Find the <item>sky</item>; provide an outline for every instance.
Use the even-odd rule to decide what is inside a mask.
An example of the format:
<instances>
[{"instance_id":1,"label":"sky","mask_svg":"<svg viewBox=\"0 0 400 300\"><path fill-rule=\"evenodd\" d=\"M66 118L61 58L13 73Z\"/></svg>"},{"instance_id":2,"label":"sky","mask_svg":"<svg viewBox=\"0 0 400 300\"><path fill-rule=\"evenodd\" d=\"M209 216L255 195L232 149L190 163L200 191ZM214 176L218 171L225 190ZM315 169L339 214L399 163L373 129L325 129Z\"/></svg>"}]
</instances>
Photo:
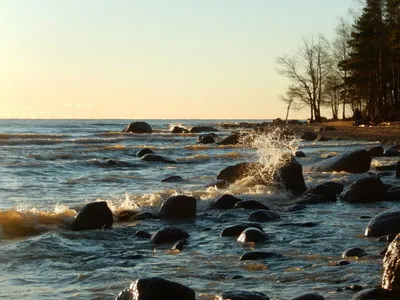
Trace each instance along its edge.
<instances>
[{"instance_id":1,"label":"sky","mask_svg":"<svg viewBox=\"0 0 400 300\"><path fill-rule=\"evenodd\" d=\"M289 81L276 73L278 57L296 50L303 36L323 34L331 40L340 17L346 17L350 8L354 8L355 0L126 0L0 0L0 118L78 118L101 119L270 119L285 116L285 106L277 97L284 93ZM291 117L304 118L308 117L308 109L298 113L291 113Z\"/></svg>"}]
</instances>

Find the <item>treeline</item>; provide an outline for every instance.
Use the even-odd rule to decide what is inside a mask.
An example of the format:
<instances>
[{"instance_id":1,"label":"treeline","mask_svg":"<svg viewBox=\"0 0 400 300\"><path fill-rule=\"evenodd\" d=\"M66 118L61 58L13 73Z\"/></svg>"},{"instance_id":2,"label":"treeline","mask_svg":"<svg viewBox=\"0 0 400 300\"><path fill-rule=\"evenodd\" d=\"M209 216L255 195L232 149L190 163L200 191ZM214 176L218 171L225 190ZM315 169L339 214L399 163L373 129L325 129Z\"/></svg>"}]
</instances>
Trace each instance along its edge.
<instances>
[{"instance_id":1,"label":"treeline","mask_svg":"<svg viewBox=\"0 0 400 300\"><path fill-rule=\"evenodd\" d=\"M354 20L354 24L348 24L342 18L336 29L336 37L330 42L323 36L304 38L296 53L280 57L276 60L279 66L278 73L290 79L292 83L288 88L286 94L280 98L287 104L287 117L291 108L297 110L308 108L310 112L310 121L321 122L321 107L330 107L334 119L338 119L340 110L342 119L353 115L356 110L361 111L363 116L375 122L400 120L400 0L367 0L360 16Z\"/></svg>"}]
</instances>

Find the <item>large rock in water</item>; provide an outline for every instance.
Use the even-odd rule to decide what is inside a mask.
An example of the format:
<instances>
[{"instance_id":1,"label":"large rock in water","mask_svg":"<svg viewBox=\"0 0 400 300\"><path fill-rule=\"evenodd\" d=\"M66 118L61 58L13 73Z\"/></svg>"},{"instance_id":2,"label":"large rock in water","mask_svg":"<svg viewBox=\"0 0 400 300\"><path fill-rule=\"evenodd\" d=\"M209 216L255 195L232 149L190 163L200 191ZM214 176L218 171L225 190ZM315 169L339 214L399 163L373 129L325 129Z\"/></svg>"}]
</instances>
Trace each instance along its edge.
<instances>
[{"instance_id":1,"label":"large rock in water","mask_svg":"<svg viewBox=\"0 0 400 300\"><path fill-rule=\"evenodd\" d=\"M234 291L230 291L224 292L220 295L216 296L215 300L269 300L269 297L262 293L256 292L251 292L240 290L236 290Z\"/></svg>"},{"instance_id":2,"label":"large rock in water","mask_svg":"<svg viewBox=\"0 0 400 300\"><path fill-rule=\"evenodd\" d=\"M400 299L400 293L396 291L392 291L377 287L379 288L372 288L363 290L355 294L351 299L354 300L374 300L372 299L381 300L385 299L388 300L395 300Z\"/></svg>"},{"instance_id":3,"label":"large rock in water","mask_svg":"<svg viewBox=\"0 0 400 300\"><path fill-rule=\"evenodd\" d=\"M233 166L229 166L225 168L217 175L217 179L226 181L226 182L230 183L234 183L234 182L243 178L247 176L253 175L260 171L261 172L263 165L259 163L253 162L243 162L237 164Z\"/></svg>"},{"instance_id":4,"label":"large rock in water","mask_svg":"<svg viewBox=\"0 0 400 300\"><path fill-rule=\"evenodd\" d=\"M334 171L339 172L344 171L350 173L363 173L367 172L370 168L371 161L371 157L369 153L364 149L362 150L356 150L351 152L347 152L337 156L331 157L327 159L321 161L309 167L309 171L329 172L333 172Z\"/></svg>"},{"instance_id":5,"label":"large rock in water","mask_svg":"<svg viewBox=\"0 0 400 300\"><path fill-rule=\"evenodd\" d=\"M196 217L197 200L193 197L182 195L176 195L178 196L173 196L169 198L161 205L160 210L160 217L167 220L176 219L192 219Z\"/></svg>"},{"instance_id":6,"label":"large rock in water","mask_svg":"<svg viewBox=\"0 0 400 300\"><path fill-rule=\"evenodd\" d=\"M185 239L189 237L189 234L185 231L178 228L168 226L163 228L162 228L156 232L151 236L151 242L154 244L159 244L174 243L180 240Z\"/></svg>"},{"instance_id":7,"label":"large rock in water","mask_svg":"<svg viewBox=\"0 0 400 300\"><path fill-rule=\"evenodd\" d=\"M158 277L150 277L148 278L142 278L137 280L131 284L129 288L119 293L115 300L159 300L168 299L191 300L195 300L195 291L188 287L181 284Z\"/></svg>"},{"instance_id":8,"label":"large rock in water","mask_svg":"<svg viewBox=\"0 0 400 300\"><path fill-rule=\"evenodd\" d=\"M340 196L342 200L347 202L354 203L367 203L379 201L383 201L385 197L386 190L385 186L382 182L379 177L366 177L358 180L352 184L347 192L341 194Z\"/></svg>"},{"instance_id":9,"label":"large rock in water","mask_svg":"<svg viewBox=\"0 0 400 300\"><path fill-rule=\"evenodd\" d=\"M393 241L392 241L387 250L383 262L383 266L384 270L382 280L382 288L393 291L400 291L400 235L399 233Z\"/></svg>"},{"instance_id":10,"label":"large rock in water","mask_svg":"<svg viewBox=\"0 0 400 300\"><path fill-rule=\"evenodd\" d=\"M123 130L124 132L141 133L152 133L152 129L150 125L148 123L144 122L132 122Z\"/></svg>"},{"instance_id":11,"label":"large rock in water","mask_svg":"<svg viewBox=\"0 0 400 300\"><path fill-rule=\"evenodd\" d=\"M369 222L365 231L365 235L369 237L380 237L385 235L394 234L400 233L400 210L396 211L389 211L383 212L373 217Z\"/></svg>"},{"instance_id":12,"label":"large rock in water","mask_svg":"<svg viewBox=\"0 0 400 300\"><path fill-rule=\"evenodd\" d=\"M103 202L95 202L87 204L79 211L72 225L72 230L77 231L95 229L111 228L113 223L113 215L106 202L102 201Z\"/></svg>"},{"instance_id":13,"label":"large rock in water","mask_svg":"<svg viewBox=\"0 0 400 300\"><path fill-rule=\"evenodd\" d=\"M233 196L229 194L225 194L218 199L213 202L212 206L217 209L232 209L235 205L237 202L241 201L240 199Z\"/></svg>"},{"instance_id":14,"label":"large rock in water","mask_svg":"<svg viewBox=\"0 0 400 300\"><path fill-rule=\"evenodd\" d=\"M307 189L304 179L302 171L302 167L300 163L296 161L296 160L292 155L290 159L283 158L285 161L281 167L277 171L275 174L275 180L283 183L286 190L290 191L295 194L300 194L304 193Z\"/></svg>"}]
</instances>

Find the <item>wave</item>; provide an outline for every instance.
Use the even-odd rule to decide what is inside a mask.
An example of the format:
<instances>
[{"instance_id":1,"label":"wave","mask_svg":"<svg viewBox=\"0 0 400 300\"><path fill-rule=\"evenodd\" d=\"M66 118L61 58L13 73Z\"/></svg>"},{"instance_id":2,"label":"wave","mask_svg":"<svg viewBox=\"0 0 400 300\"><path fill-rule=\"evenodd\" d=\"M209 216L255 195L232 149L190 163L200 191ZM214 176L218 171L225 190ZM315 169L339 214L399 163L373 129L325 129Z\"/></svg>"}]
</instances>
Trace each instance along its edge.
<instances>
[{"instance_id":1,"label":"wave","mask_svg":"<svg viewBox=\"0 0 400 300\"><path fill-rule=\"evenodd\" d=\"M70 137L70 135L56 134L47 134L29 133L1 133L0 136L0 140L9 139L56 139L56 140Z\"/></svg>"}]
</instances>

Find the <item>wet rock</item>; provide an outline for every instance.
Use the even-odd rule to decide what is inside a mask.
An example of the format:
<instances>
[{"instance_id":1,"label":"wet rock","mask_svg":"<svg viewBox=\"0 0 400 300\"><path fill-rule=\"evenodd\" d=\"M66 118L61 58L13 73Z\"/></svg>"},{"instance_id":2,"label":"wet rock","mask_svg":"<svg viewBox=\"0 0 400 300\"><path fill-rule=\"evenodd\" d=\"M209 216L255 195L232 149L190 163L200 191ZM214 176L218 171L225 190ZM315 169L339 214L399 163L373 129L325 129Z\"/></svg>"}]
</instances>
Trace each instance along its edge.
<instances>
[{"instance_id":1,"label":"wet rock","mask_svg":"<svg viewBox=\"0 0 400 300\"><path fill-rule=\"evenodd\" d=\"M384 200L389 201L400 201L400 186L393 186L389 188L389 189L386 193L384 197Z\"/></svg>"},{"instance_id":2,"label":"wet rock","mask_svg":"<svg viewBox=\"0 0 400 300\"><path fill-rule=\"evenodd\" d=\"M269 297L262 293L256 292L251 292L240 290L236 290L234 291L230 291L224 292L220 295L216 296L215 300L269 300Z\"/></svg>"},{"instance_id":3,"label":"wet rock","mask_svg":"<svg viewBox=\"0 0 400 300\"><path fill-rule=\"evenodd\" d=\"M184 240L181 240L175 243L171 248L171 250L177 250L182 251L183 249L187 244L187 240L186 239L182 239Z\"/></svg>"},{"instance_id":4,"label":"wet rock","mask_svg":"<svg viewBox=\"0 0 400 300\"><path fill-rule=\"evenodd\" d=\"M256 228L262 231L264 231L263 230L260 224L256 223L241 223L239 224L238 224L230 226L224 228L220 234L221 237L228 236L240 236L241 233L245 230L249 228Z\"/></svg>"},{"instance_id":5,"label":"wet rock","mask_svg":"<svg viewBox=\"0 0 400 300\"><path fill-rule=\"evenodd\" d=\"M128 221L134 216L138 214L138 212L134 210L123 210L118 212L117 213L116 211L115 216L119 222L123 222Z\"/></svg>"},{"instance_id":6,"label":"wet rock","mask_svg":"<svg viewBox=\"0 0 400 300\"><path fill-rule=\"evenodd\" d=\"M162 219L192 219L196 217L197 200L193 197L182 195L176 195L178 196L173 196L164 201L160 208L160 215Z\"/></svg>"},{"instance_id":7,"label":"wet rock","mask_svg":"<svg viewBox=\"0 0 400 300\"><path fill-rule=\"evenodd\" d=\"M382 157L384 155L384 151L383 147L379 145L380 146L375 146L369 149L368 152L369 153L371 157Z\"/></svg>"},{"instance_id":8,"label":"wet rock","mask_svg":"<svg viewBox=\"0 0 400 300\"><path fill-rule=\"evenodd\" d=\"M116 300L157 300L168 299L191 300L195 300L195 291L188 287L181 284L158 277L149 277L147 278L142 278L132 283L128 289L121 292L116 298Z\"/></svg>"},{"instance_id":9,"label":"wet rock","mask_svg":"<svg viewBox=\"0 0 400 300\"><path fill-rule=\"evenodd\" d=\"M279 214L269 210L261 209L262 210L258 210L251 213L249 217L249 220L255 222L265 222L276 221L281 219L279 215Z\"/></svg>"},{"instance_id":10,"label":"wet rock","mask_svg":"<svg viewBox=\"0 0 400 300\"><path fill-rule=\"evenodd\" d=\"M368 152L364 150L357 150L349 152L343 153L343 154L325 159L309 167L310 171L328 172L332 172L334 171L339 172L344 171L350 173L364 173L369 171L371 162L371 158Z\"/></svg>"},{"instance_id":11,"label":"wet rock","mask_svg":"<svg viewBox=\"0 0 400 300\"><path fill-rule=\"evenodd\" d=\"M381 242L392 242L395 238L398 235L396 234L390 234L388 235L387 235L379 237L378 241Z\"/></svg>"},{"instance_id":12,"label":"wet rock","mask_svg":"<svg viewBox=\"0 0 400 300\"><path fill-rule=\"evenodd\" d=\"M163 228L162 228L156 232L151 236L151 241L153 244L157 244L174 243L180 240L185 239L189 237L189 234L185 231L178 228L168 226Z\"/></svg>"},{"instance_id":13,"label":"wet rock","mask_svg":"<svg viewBox=\"0 0 400 300\"><path fill-rule=\"evenodd\" d=\"M298 205L313 204L327 203L330 202L325 196L321 195L310 194L306 194L301 196L294 202Z\"/></svg>"},{"instance_id":14,"label":"wet rock","mask_svg":"<svg viewBox=\"0 0 400 300\"><path fill-rule=\"evenodd\" d=\"M241 139L241 135L237 133L235 134L233 134L223 139L220 143L222 145L234 145L239 144Z\"/></svg>"},{"instance_id":15,"label":"wet rock","mask_svg":"<svg viewBox=\"0 0 400 300\"><path fill-rule=\"evenodd\" d=\"M151 234L147 232L140 230L136 231L136 233L135 231L134 236L141 238L151 238Z\"/></svg>"},{"instance_id":16,"label":"wet rock","mask_svg":"<svg viewBox=\"0 0 400 300\"><path fill-rule=\"evenodd\" d=\"M388 249L388 247L385 247L380 253L381 256L385 256L386 253Z\"/></svg>"},{"instance_id":17,"label":"wet rock","mask_svg":"<svg viewBox=\"0 0 400 300\"><path fill-rule=\"evenodd\" d=\"M254 172L257 172L262 169L263 165L259 163L255 163L243 162L244 163L240 163L233 166L229 166L225 168L217 175L217 179L222 180L229 183L234 183L234 182L243 178L250 175L254 174Z\"/></svg>"},{"instance_id":18,"label":"wet rock","mask_svg":"<svg viewBox=\"0 0 400 300\"><path fill-rule=\"evenodd\" d=\"M350 263L350 262L345 260L342 260L338 261L336 264L335 262L335 266L340 266L349 265Z\"/></svg>"},{"instance_id":19,"label":"wet rock","mask_svg":"<svg viewBox=\"0 0 400 300\"><path fill-rule=\"evenodd\" d=\"M223 212L225 213L221 213L218 217L218 220L223 222L227 221L236 220L237 218L237 216L231 212Z\"/></svg>"},{"instance_id":20,"label":"wet rock","mask_svg":"<svg viewBox=\"0 0 400 300\"><path fill-rule=\"evenodd\" d=\"M160 216L150 212L143 212L136 214L133 218L133 220L141 220L156 219L160 219Z\"/></svg>"},{"instance_id":21,"label":"wet rock","mask_svg":"<svg viewBox=\"0 0 400 300\"><path fill-rule=\"evenodd\" d=\"M396 165L396 177L398 177L399 179L400 175L400 161L398 161Z\"/></svg>"},{"instance_id":22,"label":"wet rock","mask_svg":"<svg viewBox=\"0 0 400 300\"><path fill-rule=\"evenodd\" d=\"M341 194L340 196L342 200L347 202L354 203L367 203L379 201L383 201L385 196L385 191L386 193L385 187L379 177L366 177L358 180L352 184L347 192Z\"/></svg>"},{"instance_id":23,"label":"wet rock","mask_svg":"<svg viewBox=\"0 0 400 300\"><path fill-rule=\"evenodd\" d=\"M183 181L184 179L180 176L174 175L176 176L171 176L166 178L161 181L161 182L165 183L166 181L167 183L176 182Z\"/></svg>"},{"instance_id":24,"label":"wet rock","mask_svg":"<svg viewBox=\"0 0 400 300\"><path fill-rule=\"evenodd\" d=\"M208 144L215 143L215 141L216 135L212 133L207 133L209 134L204 134L199 136L198 138L198 142L202 144Z\"/></svg>"},{"instance_id":25,"label":"wet rock","mask_svg":"<svg viewBox=\"0 0 400 300\"><path fill-rule=\"evenodd\" d=\"M287 212L293 212L300 211L306 208L306 205L298 204L293 204L295 205L291 205L287 207L286 207L284 211Z\"/></svg>"},{"instance_id":26,"label":"wet rock","mask_svg":"<svg viewBox=\"0 0 400 300\"><path fill-rule=\"evenodd\" d=\"M176 126L175 125L171 132L172 133L187 133L190 131L182 127Z\"/></svg>"},{"instance_id":27,"label":"wet rock","mask_svg":"<svg viewBox=\"0 0 400 300\"><path fill-rule=\"evenodd\" d=\"M283 183L285 189L292 192L294 194L301 194L305 192L307 188L305 184L301 164L295 160L295 158L291 156L289 160L287 157L281 158L285 161L283 164L278 170L275 175L275 181Z\"/></svg>"},{"instance_id":28,"label":"wet rock","mask_svg":"<svg viewBox=\"0 0 400 300\"><path fill-rule=\"evenodd\" d=\"M146 161L156 162L171 163L176 163L176 161L171 160L167 159L164 157L163 156L150 153L148 154L146 154L141 157L141 160Z\"/></svg>"},{"instance_id":29,"label":"wet rock","mask_svg":"<svg viewBox=\"0 0 400 300\"><path fill-rule=\"evenodd\" d=\"M213 207L217 209L230 209L234 208L235 204L240 201L241 201L240 199L228 194L225 194L218 199L213 202Z\"/></svg>"},{"instance_id":30,"label":"wet rock","mask_svg":"<svg viewBox=\"0 0 400 300\"><path fill-rule=\"evenodd\" d=\"M384 270L382 280L382 288L387 289L393 291L400 291L400 235L397 235L396 237L390 244L383 260L383 266Z\"/></svg>"},{"instance_id":31,"label":"wet rock","mask_svg":"<svg viewBox=\"0 0 400 300\"><path fill-rule=\"evenodd\" d=\"M209 132L216 132L219 130L211 126L196 126L190 129L190 133L194 133Z\"/></svg>"},{"instance_id":32,"label":"wet rock","mask_svg":"<svg viewBox=\"0 0 400 300\"><path fill-rule=\"evenodd\" d=\"M219 179L215 180L214 180L205 185L205 187L215 187L219 189L223 189L229 186L229 182L228 184L225 180Z\"/></svg>"},{"instance_id":33,"label":"wet rock","mask_svg":"<svg viewBox=\"0 0 400 300\"><path fill-rule=\"evenodd\" d=\"M361 300L384 299L391 300L400 299L400 293L396 292L394 292L381 288L369 288L371 289L366 289L361 291L354 295L351 299L354 300Z\"/></svg>"},{"instance_id":34,"label":"wet rock","mask_svg":"<svg viewBox=\"0 0 400 300\"><path fill-rule=\"evenodd\" d=\"M326 299L322 296L316 293L308 293L291 299L292 300L322 300Z\"/></svg>"},{"instance_id":35,"label":"wet rock","mask_svg":"<svg viewBox=\"0 0 400 300\"><path fill-rule=\"evenodd\" d=\"M356 247L351 247L353 248L346 249L342 254L342 258L353 257L360 257L367 256L367 254L363 249Z\"/></svg>"},{"instance_id":36,"label":"wet rock","mask_svg":"<svg viewBox=\"0 0 400 300\"><path fill-rule=\"evenodd\" d=\"M229 278L232 280L242 279L245 277L241 275L235 275Z\"/></svg>"},{"instance_id":37,"label":"wet rock","mask_svg":"<svg viewBox=\"0 0 400 300\"><path fill-rule=\"evenodd\" d=\"M299 151L299 150L295 152L294 156L299 158L306 157L305 153L303 151Z\"/></svg>"},{"instance_id":38,"label":"wet rock","mask_svg":"<svg viewBox=\"0 0 400 300\"><path fill-rule=\"evenodd\" d=\"M314 141L319 141L321 142L328 141L331 139L329 138L328 138L322 135L318 135Z\"/></svg>"},{"instance_id":39,"label":"wet rock","mask_svg":"<svg viewBox=\"0 0 400 300\"><path fill-rule=\"evenodd\" d=\"M253 228L248 228L243 231L240 235L237 240L239 242L247 243L248 242L253 242L255 243L264 241L268 239L268 235L263 231L259 229L255 228L251 227Z\"/></svg>"},{"instance_id":40,"label":"wet rock","mask_svg":"<svg viewBox=\"0 0 400 300\"><path fill-rule=\"evenodd\" d=\"M240 257L239 259L240 261L249 260L260 260L272 258L280 258L284 257L280 254L278 253L269 252L253 251L251 252L247 252Z\"/></svg>"},{"instance_id":41,"label":"wet rock","mask_svg":"<svg viewBox=\"0 0 400 300\"><path fill-rule=\"evenodd\" d=\"M148 123L144 122L132 122L123 130L124 132L141 133L152 133L152 129L150 125Z\"/></svg>"},{"instance_id":42,"label":"wet rock","mask_svg":"<svg viewBox=\"0 0 400 300\"><path fill-rule=\"evenodd\" d=\"M153 150L149 149L150 148L145 148L140 150L136 153L137 158L138 157L142 157L147 154L152 154L154 153Z\"/></svg>"},{"instance_id":43,"label":"wet rock","mask_svg":"<svg viewBox=\"0 0 400 300\"><path fill-rule=\"evenodd\" d=\"M365 235L369 237L379 237L390 234L395 234L400 233L400 210L396 211L389 211L383 212L373 217L369 222L365 231Z\"/></svg>"},{"instance_id":44,"label":"wet rock","mask_svg":"<svg viewBox=\"0 0 400 300\"><path fill-rule=\"evenodd\" d=\"M260 209L269 210L269 207L258 201L254 200L241 200L236 203L234 208L253 209Z\"/></svg>"},{"instance_id":45,"label":"wet rock","mask_svg":"<svg viewBox=\"0 0 400 300\"><path fill-rule=\"evenodd\" d=\"M314 141L318 136L315 132L311 132L307 131L303 133L300 138L306 141Z\"/></svg>"},{"instance_id":46,"label":"wet rock","mask_svg":"<svg viewBox=\"0 0 400 300\"><path fill-rule=\"evenodd\" d=\"M399 157L400 155L400 145L395 145L391 147L384 152L384 156L389 157Z\"/></svg>"},{"instance_id":47,"label":"wet rock","mask_svg":"<svg viewBox=\"0 0 400 300\"><path fill-rule=\"evenodd\" d=\"M88 230L95 229L107 229L112 227L113 221L113 215L106 202L102 201L103 202L95 202L87 204L79 211L72 225L71 229L74 231Z\"/></svg>"}]
</instances>

